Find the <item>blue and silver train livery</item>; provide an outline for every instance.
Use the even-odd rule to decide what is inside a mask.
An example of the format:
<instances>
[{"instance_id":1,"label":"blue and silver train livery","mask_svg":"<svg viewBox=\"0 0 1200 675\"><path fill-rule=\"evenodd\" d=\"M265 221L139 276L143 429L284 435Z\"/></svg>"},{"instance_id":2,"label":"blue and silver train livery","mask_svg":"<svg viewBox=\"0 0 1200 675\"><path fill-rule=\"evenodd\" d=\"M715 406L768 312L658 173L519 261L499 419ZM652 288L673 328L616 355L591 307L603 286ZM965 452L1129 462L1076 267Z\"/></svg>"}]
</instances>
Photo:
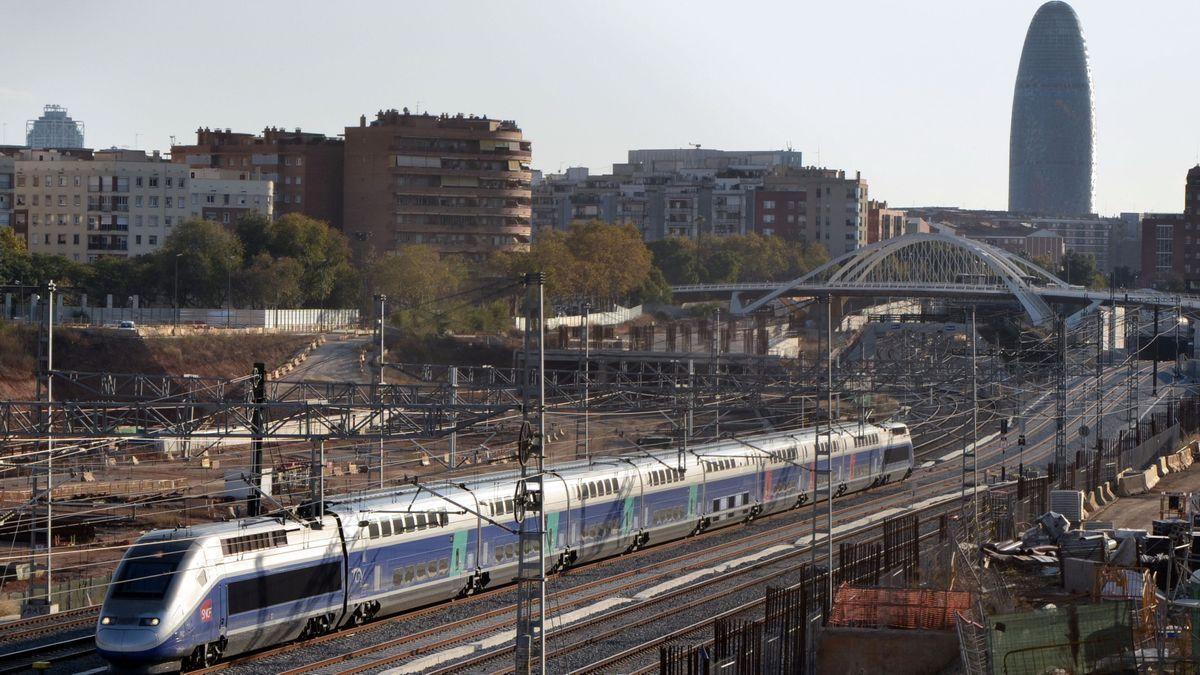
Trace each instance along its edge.
<instances>
[{"instance_id":1,"label":"blue and silver train livery","mask_svg":"<svg viewBox=\"0 0 1200 675\"><path fill-rule=\"evenodd\" d=\"M98 620L96 643L99 653L119 671L162 672L207 666L225 657L317 634L512 581L516 574L519 552L516 497L519 475L511 471L470 479L412 485L327 500L321 510L312 504L271 515L148 533L131 546L118 566ZM837 496L908 478L913 469L913 446L904 424L848 425L759 435L692 446L685 454L673 449L556 465L545 475L546 565L560 568L739 523L806 504L814 493L814 476L829 477ZM831 466L815 464L816 443L831 443Z\"/></svg>"}]
</instances>

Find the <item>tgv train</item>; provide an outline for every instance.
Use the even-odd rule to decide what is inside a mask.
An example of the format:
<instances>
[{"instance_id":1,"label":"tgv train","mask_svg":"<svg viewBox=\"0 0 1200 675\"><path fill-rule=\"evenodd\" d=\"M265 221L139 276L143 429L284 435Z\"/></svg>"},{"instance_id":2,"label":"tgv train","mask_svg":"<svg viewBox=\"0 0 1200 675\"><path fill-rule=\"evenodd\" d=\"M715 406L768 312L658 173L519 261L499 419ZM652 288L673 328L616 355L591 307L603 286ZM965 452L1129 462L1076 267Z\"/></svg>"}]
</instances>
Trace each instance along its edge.
<instances>
[{"instance_id":1,"label":"tgv train","mask_svg":"<svg viewBox=\"0 0 1200 675\"><path fill-rule=\"evenodd\" d=\"M118 671L162 672L207 666L227 656L310 636L513 580L519 557L517 474L509 472L470 480L399 488L326 501L321 516L312 504L295 512L148 533L129 549L116 571L97 623L96 648ZM559 568L739 523L805 504L813 494L813 475L831 478L836 496L907 478L913 470L913 446L904 424L850 425L825 429L761 435L694 446L684 454L674 449L556 466L545 475L546 566ZM814 463L817 443L831 443L831 468Z\"/></svg>"}]
</instances>

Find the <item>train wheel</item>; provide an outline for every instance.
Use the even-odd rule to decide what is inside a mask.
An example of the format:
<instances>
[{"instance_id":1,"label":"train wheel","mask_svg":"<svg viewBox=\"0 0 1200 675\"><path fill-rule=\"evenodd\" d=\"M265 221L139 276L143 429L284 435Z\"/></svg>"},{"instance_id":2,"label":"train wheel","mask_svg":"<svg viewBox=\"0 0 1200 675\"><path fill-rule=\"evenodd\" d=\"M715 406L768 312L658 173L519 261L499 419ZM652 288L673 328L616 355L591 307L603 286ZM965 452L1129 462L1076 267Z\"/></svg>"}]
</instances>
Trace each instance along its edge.
<instances>
[{"instance_id":1,"label":"train wheel","mask_svg":"<svg viewBox=\"0 0 1200 675\"><path fill-rule=\"evenodd\" d=\"M183 666L183 670L194 670L204 668L206 663L204 661L206 649L206 645L198 645L184 661Z\"/></svg>"},{"instance_id":2,"label":"train wheel","mask_svg":"<svg viewBox=\"0 0 1200 675\"><path fill-rule=\"evenodd\" d=\"M211 643L204 649L203 662L203 667L208 668L214 666L221 658L221 649L217 643Z\"/></svg>"}]
</instances>

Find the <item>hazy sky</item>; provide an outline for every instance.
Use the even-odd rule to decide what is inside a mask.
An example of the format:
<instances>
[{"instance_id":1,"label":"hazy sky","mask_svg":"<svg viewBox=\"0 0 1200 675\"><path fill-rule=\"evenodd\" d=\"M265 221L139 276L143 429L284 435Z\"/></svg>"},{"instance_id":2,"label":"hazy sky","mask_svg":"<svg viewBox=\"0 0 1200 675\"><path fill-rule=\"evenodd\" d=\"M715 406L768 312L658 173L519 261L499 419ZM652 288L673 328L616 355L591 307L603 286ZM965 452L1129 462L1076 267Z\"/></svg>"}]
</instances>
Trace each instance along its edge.
<instances>
[{"instance_id":1,"label":"hazy sky","mask_svg":"<svg viewBox=\"0 0 1200 675\"><path fill-rule=\"evenodd\" d=\"M25 121L37 116L43 103L59 103L86 123L87 145L169 149L169 136L192 143L197 125L259 131L268 124L337 134L363 114L389 107L483 114L517 121L534 144L534 167L549 171L580 165L605 172L631 148L684 147L691 142L722 149L799 149L808 163L864 172L874 197L896 204L954 204L977 208L1005 208L1011 98L1022 42L1039 0L862 0L858 2L460 2L42 2L9 0L2 10L9 28L0 42L0 118L6 143L23 143ZM1200 3L1195 0L1074 0L1088 45L1095 89L1097 152L1096 208L1101 211L1181 211L1184 175L1200 151L1200 92L1194 73L1200 58Z\"/></svg>"}]
</instances>

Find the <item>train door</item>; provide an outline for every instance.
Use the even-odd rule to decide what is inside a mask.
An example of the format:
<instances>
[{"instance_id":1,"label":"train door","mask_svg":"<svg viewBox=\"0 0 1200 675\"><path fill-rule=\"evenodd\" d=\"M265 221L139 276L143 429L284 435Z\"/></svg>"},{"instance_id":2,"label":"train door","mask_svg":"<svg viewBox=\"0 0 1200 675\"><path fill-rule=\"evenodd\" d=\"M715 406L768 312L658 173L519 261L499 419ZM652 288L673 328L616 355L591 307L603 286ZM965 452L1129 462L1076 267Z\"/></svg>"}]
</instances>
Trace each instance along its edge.
<instances>
[{"instance_id":1,"label":"train door","mask_svg":"<svg viewBox=\"0 0 1200 675\"><path fill-rule=\"evenodd\" d=\"M546 536L543 553L544 557L548 557L555 552L562 548L560 540L560 512L556 511L551 513L546 514Z\"/></svg>"},{"instance_id":2,"label":"train door","mask_svg":"<svg viewBox=\"0 0 1200 675\"><path fill-rule=\"evenodd\" d=\"M636 521L635 502L634 497L627 497L623 499L623 507L621 531L622 537L625 538L632 535L637 529Z\"/></svg>"},{"instance_id":3,"label":"train door","mask_svg":"<svg viewBox=\"0 0 1200 675\"><path fill-rule=\"evenodd\" d=\"M469 536L469 531L464 530L453 533L452 542L449 571L449 575L451 578L463 575L468 567L467 552L467 548Z\"/></svg>"},{"instance_id":4,"label":"train door","mask_svg":"<svg viewBox=\"0 0 1200 675\"><path fill-rule=\"evenodd\" d=\"M698 510L699 488L698 484L689 486L688 501L688 516L691 518L697 518L702 515Z\"/></svg>"}]
</instances>

